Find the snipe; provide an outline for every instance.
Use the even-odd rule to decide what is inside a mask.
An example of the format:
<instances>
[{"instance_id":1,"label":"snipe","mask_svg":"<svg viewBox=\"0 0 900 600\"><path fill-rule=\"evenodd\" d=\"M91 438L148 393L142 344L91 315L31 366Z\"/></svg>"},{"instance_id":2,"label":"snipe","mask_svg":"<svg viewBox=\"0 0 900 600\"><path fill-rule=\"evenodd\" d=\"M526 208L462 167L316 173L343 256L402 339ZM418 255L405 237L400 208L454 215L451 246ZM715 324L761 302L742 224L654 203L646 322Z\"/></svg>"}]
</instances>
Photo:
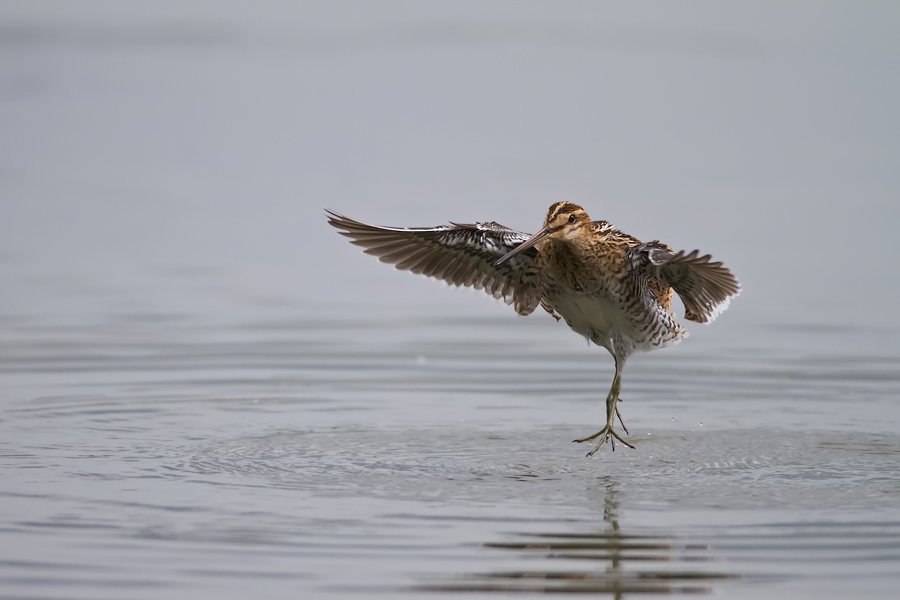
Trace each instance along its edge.
<instances>
[{"instance_id":1,"label":"snipe","mask_svg":"<svg viewBox=\"0 0 900 600\"><path fill-rule=\"evenodd\" d=\"M677 343L688 334L669 311L674 291L684 303L686 320L704 323L714 320L740 291L739 283L727 268L695 250L689 253L675 252L659 241L643 242L614 228L606 221L592 221L581 207L568 202L557 202L549 208L542 229L531 237L493 222L468 225L455 224L429 228L400 228L372 226L329 211L329 223L367 252L402 269L441 279L456 286L473 286L513 305L519 315L529 315L539 305L557 319L563 318L573 331L608 350L615 359L615 376L606 400L607 422L596 434L573 441L581 443L600 438L588 455L592 455L609 439L614 450L616 440L634 448L613 430L624 364L635 350L649 351Z\"/></svg>"}]
</instances>

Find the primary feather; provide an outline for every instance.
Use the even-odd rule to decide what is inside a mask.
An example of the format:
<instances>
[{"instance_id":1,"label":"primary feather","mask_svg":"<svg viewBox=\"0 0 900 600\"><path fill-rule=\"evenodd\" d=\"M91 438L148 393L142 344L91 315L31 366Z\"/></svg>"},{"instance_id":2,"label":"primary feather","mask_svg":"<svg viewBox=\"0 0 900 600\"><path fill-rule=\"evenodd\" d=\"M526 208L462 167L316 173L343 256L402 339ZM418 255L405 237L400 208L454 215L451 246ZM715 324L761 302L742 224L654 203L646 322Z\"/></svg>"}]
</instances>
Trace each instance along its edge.
<instances>
[{"instance_id":1,"label":"primary feather","mask_svg":"<svg viewBox=\"0 0 900 600\"><path fill-rule=\"evenodd\" d=\"M533 285L533 273L528 272L538 251L531 250L496 268L493 263L525 241L528 236L493 222L469 224L455 224L426 228L404 228L372 226L329 211L329 224L339 229L341 234L351 239L351 243L365 248L364 252L376 256L383 262L392 263L399 269L436 278L456 286L467 286L485 290L494 297L513 305L519 315L531 314L540 301L540 297Z\"/></svg>"}]
</instances>

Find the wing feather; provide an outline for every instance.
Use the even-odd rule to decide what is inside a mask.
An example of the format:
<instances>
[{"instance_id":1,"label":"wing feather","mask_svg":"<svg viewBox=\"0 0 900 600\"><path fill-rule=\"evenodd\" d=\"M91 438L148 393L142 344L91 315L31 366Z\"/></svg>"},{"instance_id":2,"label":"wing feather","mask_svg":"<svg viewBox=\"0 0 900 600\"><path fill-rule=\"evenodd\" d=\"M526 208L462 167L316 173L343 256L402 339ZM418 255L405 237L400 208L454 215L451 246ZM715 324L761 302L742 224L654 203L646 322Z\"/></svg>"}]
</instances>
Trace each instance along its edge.
<instances>
[{"instance_id":1,"label":"wing feather","mask_svg":"<svg viewBox=\"0 0 900 600\"><path fill-rule=\"evenodd\" d=\"M534 284L534 276L530 268L537 254L536 248L529 248L499 267L492 264L526 240L529 236L495 223L456 224L427 228L400 228L369 225L327 210L329 223L354 244L363 247L365 253L378 257L380 261L393 264L395 268L443 280L452 285L483 289L489 294L514 306L518 314L530 314L540 302L540 293Z\"/></svg>"},{"instance_id":2,"label":"wing feather","mask_svg":"<svg viewBox=\"0 0 900 600\"><path fill-rule=\"evenodd\" d=\"M667 246L657 241L636 245L627 252L633 271L640 276L648 276L673 289L681 298L685 307L685 319L702 323L711 322L729 306L730 299L739 295L741 288L735 276L719 261L713 262L709 254L698 256L700 251L694 250L688 254L682 251L675 253Z\"/></svg>"}]
</instances>

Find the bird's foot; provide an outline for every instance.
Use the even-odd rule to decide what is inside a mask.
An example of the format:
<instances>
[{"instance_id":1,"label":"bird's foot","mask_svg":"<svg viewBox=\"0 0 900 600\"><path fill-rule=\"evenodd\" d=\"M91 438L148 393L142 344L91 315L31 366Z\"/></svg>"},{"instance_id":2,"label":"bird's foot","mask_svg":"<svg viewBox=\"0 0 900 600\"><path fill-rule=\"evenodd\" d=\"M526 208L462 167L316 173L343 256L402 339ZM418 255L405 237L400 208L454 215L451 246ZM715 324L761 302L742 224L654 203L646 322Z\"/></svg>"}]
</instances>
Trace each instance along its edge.
<instances>
[{"instance_id":1,"label":"bird's foot","mask_svg":"<svg viewBox=\"0 0 900 600\"><path fill-rule=\"evenodd\" d=\"M576 443L580 443L590 441L599 437L600 439L594 448L585 455L589 458L600 449L609 438L613 452L615 449L615 440L619 441L627 447L634 449L634 446L630 444L617 434L609 424L595 434L586 438L573 440Z\"/></svg>"},{"instance_id":2,"label":"bird's foot","mask_svg":"<svg viewBox=\"0 0 900 600\"><path fill-rule=\"evenodd\" d=\"M620 413L617 407L616 410L616 416L617 416L622 427L626 434L630 434L629 433L626 426L625 426L620 414ZM621 399L618 400L621 402Z\"/></svg>"}]
</instances>

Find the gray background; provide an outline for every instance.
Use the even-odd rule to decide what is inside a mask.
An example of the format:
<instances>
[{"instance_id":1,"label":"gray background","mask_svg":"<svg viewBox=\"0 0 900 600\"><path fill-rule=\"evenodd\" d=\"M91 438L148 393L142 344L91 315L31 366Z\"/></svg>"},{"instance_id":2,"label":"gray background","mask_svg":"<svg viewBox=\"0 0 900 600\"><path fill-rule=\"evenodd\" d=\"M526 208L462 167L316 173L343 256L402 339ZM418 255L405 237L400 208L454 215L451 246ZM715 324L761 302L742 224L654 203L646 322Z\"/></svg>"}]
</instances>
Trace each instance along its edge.
<instances>
[{"instance_id":1,"label":"gray background","mask_svg":"<svg viewBox=\"0 0 900 600\"><path fill-rule=\"evenodd\" d=\"M247 302L291 303L299 313L364 297L377 305L397 302L476 314L500 314L504 307L470 300L367 262L324 225L323 206L381 225L423 225L491 219L527 232L536 231L549 204L568 199L641 239L661 239L674 247L709 251L735 269L746 289L730 319L896 326L893 235L900 217L899 7L893 2L615 3L470 2L432 3L4 2L0 27L0 203L0 249L8 310L27 312L48 290L39 285L62 285L72 304L117 301L121 311L182 311L190 295L202 310L219 301L227 311ZM82 297L98 285L104 298ZM203 297L200 282L217 290Z\"/></svg>"}]
</instances>

